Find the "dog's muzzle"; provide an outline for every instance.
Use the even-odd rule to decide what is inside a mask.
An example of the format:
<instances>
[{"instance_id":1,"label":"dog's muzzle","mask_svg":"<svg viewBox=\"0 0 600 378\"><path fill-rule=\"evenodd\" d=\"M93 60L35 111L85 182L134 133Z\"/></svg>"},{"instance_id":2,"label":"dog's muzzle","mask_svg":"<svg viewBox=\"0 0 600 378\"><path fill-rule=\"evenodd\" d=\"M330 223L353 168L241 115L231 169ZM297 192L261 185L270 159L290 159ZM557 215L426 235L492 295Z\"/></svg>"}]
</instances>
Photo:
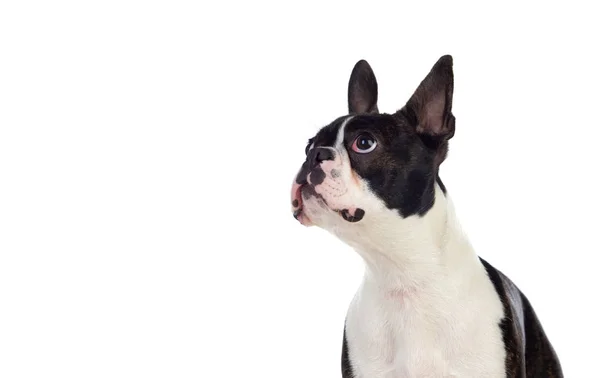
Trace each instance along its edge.
<instances>
[{"instance_id":1,"label":"dog's muzzle","mask_svg":"<svg viewBox=\"0 0 600 378\"><path fill-rule=\"evenodd\" d=\"M302 224L306 226L314 225L304 211L302 194L307 191L308 196L314 196L318 198L328 207L326 199L315 189L326 180L326 174L322 168L321 163L328 160L334 160L335 156L331 148L316 147L310 150L306 159L296 177L292 186L291 197L292 210L295 218ZM331 209L339 214L345 220L352 223L362 220L365 214L365 210L355 207L342 209Z\"/></svg>"}]
</instances>

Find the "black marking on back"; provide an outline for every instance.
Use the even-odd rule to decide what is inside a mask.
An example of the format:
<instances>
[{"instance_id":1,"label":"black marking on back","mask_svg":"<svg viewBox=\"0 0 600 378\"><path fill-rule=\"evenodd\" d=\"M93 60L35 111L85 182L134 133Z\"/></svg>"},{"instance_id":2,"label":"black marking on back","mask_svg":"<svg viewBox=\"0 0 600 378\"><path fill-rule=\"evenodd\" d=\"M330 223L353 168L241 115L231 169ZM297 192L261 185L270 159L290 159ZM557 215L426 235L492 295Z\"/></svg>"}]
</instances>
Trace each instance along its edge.
<instances>
[{"instance_id":1,"label":"black marking on back","mask_svg":"<svg viewBox=\"0 0 600 378\"><path fill-rule=\"evenodd\" d=\"M549 341L542 327L536 314L527 297L521 292L521 298L524 310L524 318L526 334L526 342L525 357L526 361L527 377L538 377L559 378L563 378L562 368L559 360L553 347Z\"/></svg>"},{"instance_id":2,"label":"black marking on back","mask_svg":"<svg viewBox=\"0 0 600 378\"><path fill-rule=\"evenodd\" d=\"M559 360L540 323L529 301L511 280L486 261L479 258L498 294L504 308L504 316L499 325L502 332L506 353L505 365L507 378L562 378L563 376Z\"/></svg>"},{"instance_id":3,"label":"black marking on back","mask_svg":"<svg viewBox=\"0 0 600 378\"><path fill-rule=\"evenodd\" d=\"M344 326L343 340L341 360L341 366L342 378L354 378L354 375L349 356L347 340L346 335L345 328Z\"/></svg>"},{"instance_id":4,"label":"black marking on back","mask_svg":"<svg viewBox=\"0 0 600 378\"><path fill-rule=\"evenodd\" d=\"M497 270L483 259L479 258L483 265L498 294L503 306L504 316L499 325L501 329L506 352L505 365L507 377L524 377L524 352L522 335L519 335L519 328L515 321L515 312L512 307L502 281L502 279Z\"/></svg>"}]
</instances>

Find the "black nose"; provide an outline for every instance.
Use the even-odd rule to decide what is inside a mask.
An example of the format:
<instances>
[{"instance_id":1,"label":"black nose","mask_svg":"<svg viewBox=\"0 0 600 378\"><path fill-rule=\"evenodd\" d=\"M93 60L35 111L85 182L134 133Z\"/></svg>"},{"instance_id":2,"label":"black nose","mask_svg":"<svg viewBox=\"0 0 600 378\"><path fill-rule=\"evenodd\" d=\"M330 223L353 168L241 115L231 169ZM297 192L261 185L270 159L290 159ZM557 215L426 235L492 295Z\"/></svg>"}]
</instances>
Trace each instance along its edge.
<instances>
[{"instance_id":1,"label":"black nose","mask_svg":"<svg viewBox=\"0 0 600 378\"><path fill-rule=\"evenodd\" d=\"M332 150L328 148L318 147L312 150L308 160L311 167L315 167L325 160L334 160L334 154Z\"/></svg>"}]
</instances>

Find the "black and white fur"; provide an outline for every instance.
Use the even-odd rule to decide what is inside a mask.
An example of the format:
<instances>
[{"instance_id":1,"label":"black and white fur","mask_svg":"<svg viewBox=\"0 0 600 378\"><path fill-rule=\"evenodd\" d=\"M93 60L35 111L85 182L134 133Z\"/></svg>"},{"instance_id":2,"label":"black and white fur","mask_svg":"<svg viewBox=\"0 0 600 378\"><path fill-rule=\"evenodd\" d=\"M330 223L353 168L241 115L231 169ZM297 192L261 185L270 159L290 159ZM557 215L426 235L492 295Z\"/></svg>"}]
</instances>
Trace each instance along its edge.
<instances>
[{"instance_id":1,"label":"black and white fur","mask_svg":"<svg viewBox=\"0 0 600 378\"><path fill-rule=\"evenodd\" d=\"M345 322L342 353L342 374L343 378L450 377L562 377L560 363L528 300L508 278L477 256L456 219L452 203L438 174L440 165L446 157L449 139L454 135L455 119L452 113L453 80L452 57L442 56L403 108L392 114L380 114L377 105L377 82L369 64L362 59L355 65L350 78L348 94L349 113L321 129L307 144L307 157L296 178L292 190L293 215L305 226L316 225L327 230L355 249L365 261L364 279L349 308Z\"/></svg>"}]
</instances>

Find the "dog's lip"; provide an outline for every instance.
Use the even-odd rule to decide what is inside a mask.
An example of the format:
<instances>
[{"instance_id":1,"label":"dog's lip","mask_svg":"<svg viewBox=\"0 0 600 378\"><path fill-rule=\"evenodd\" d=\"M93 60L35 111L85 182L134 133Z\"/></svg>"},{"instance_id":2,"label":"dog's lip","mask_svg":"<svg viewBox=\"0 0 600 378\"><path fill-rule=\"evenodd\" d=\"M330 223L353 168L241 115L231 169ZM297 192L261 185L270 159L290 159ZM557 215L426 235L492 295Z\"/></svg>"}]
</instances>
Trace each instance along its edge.
<instances>
[{"instance_id":1,"label":"dog's lip","mask_svg":"<svg viewBox=\"0 0 600 378\"><path fill-rule=\"evenodd\" d=\"M293 216L302 224L306 226L312 226L312 222L304 210L304 205L302 196L304 188L308 188L314 192L314 187L307 183L299 183L295 181L292 187L291 196L291 201ZM365 215L365 211L361 208L352 206L353 207L337 209L331 208L329 209L339 214L346 222L355 223L361 221ZM317 196L322 202L324 206L329 206L323 197L317 194Z\"/></svg>"},{"instance_id":2,"label":"dog's lip","mask_svg":"<svg viewBox=\"0 0 600 378\"><path fill-rule=\"evenodd\" d=\"M294 218L298 220L302 224L306 226L311 226L312 223L305 212L303 210L302 188L307 184L302 184L294 182L291 193L291 198L292 210Z\"/></svg>"},{"instance_id":3,"label":"dog's lip","mask_svg":"<svg viewBox=\"0 0 600 378\"><path fill-rule=\"evenodd\" d=\"M293 209L294 210L301 209L302 207L302 203L301 190L304 185L305 184L300 184L296 182L293 183L291 194L291 201Z\"/></svg>"},{"instance_id":4,"label":"dog's lip","mask_svg":"<svg viewBox=\"0 0 600 378\"><path fill-rule=\"evenodd\" d=\"M364 218L365 212L363 209L356 207L350 207L352 208L347 208L340 210L335 210L342 218L348 222L353 223L354 223L358 222Z\"/></svg>"}]
</instances>

